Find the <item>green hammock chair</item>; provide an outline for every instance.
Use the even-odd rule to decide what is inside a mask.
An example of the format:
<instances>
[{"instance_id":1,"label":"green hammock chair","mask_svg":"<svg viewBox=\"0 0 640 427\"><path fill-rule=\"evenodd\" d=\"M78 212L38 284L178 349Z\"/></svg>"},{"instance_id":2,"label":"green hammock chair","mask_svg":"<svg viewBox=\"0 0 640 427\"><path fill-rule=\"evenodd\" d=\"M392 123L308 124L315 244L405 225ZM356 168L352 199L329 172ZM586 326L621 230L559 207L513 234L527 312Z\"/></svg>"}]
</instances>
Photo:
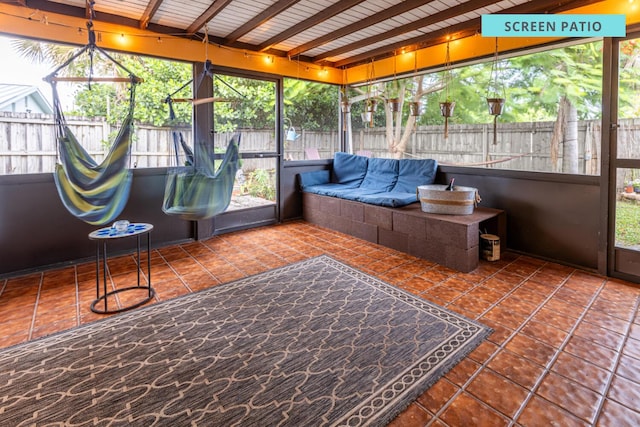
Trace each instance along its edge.
<instances>
[{"instance_id":1,"label":"green hammock chair","mask_svg":"<svg viewBox=\"0 0 640 427\"><path fill-rule=\"evenodd\" d=\"M240 159L239 152L240 134L234 135L228 144L220 164L216 169L216 155L213 149L213 141L208 141L210 133L205 129L201 129L196 125L195 134L195 141L204 136L205 143L200 143L194 153L186 143L180 132L174 130L172 134L176 159L176 165L180 165L180 151L184 152L186 159L183 166L179 166L169 169L166 178L164 198L162 210L168 215L177 216L183 219L193 221L207 219L225 211L230 203L236 174L239 168ZM170 120L175 120L175 112L173 108L172 96L192 82L190 81L164 100L169 105L169 114ZM201 79L207 75L212 77L211 64L207 60Z\"/></svg>"},{"instance_id":2,"label":"green hammock chair","mask_svg":"<svg viewBox=\"0 0 640 427\"><path fill-rule=\"evenodd\" d=\"M173 168L167 173L163 206L163 211L167 214L181 217L186 220L201 220L210 218L226 210L230 204L235 178L239 165L239 145L240 137L238 133L230 140L221 163L216 170L215 165L215 156L211 152L209 156L196 154L195 165L191 165Z\"/></svg>"},{"instance_id":3,"label":"green hammock chair","mask_svg":"<svg viewBox=\"0 0 640 427\"><path fill-rule=\"evenodd\" d=\"M90 43L75 54L66 62L44 79L51 84L54 104L54 118L56 126L56 138L59 162L55 166L54 179L58 193L63 204L72 215L92 225L103 225L111 222L122 212L128 200L132 179L132 172L128 167L130 160L135 92L136 85L140 80L100 48L95 45L93 33L90 28ZM98 50L109 59L129 73L130 89L129 109L120 130L109 151L101 163L97 163L81 145L69 128L65 119L56 86L58 72L84 52L89 52L92 61L94 50Z\"/></svg>"}]
</instances>

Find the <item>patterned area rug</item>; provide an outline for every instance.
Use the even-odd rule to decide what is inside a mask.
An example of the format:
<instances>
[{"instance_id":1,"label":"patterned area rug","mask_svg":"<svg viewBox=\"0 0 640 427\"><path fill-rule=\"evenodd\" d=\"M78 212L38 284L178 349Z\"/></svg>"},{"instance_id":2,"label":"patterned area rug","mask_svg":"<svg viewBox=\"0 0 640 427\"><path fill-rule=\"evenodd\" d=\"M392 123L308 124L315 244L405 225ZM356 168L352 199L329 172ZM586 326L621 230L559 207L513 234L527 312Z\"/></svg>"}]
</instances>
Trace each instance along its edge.
<instances>
[{"instance_id":1,"label":"patterned area rug","mask_svg":"<svg viewBox=\"0 0 640 427\"><path fill-rule=\"evenodd\" d=\"M0 351L0 426L53 425L158 425L255 426L384 425L474 348L490 333L490 329L414 296L326 256L322 256L107 319Z\"/></svg>"}]
</instances>

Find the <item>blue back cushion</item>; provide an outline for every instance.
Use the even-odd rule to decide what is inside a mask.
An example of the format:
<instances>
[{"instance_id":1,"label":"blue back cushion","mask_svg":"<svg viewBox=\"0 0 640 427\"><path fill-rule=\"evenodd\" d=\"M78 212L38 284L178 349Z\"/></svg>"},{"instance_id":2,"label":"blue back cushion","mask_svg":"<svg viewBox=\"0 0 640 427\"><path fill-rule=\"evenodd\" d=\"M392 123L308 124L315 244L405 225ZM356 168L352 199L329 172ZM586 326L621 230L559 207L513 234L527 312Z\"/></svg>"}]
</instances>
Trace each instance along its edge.
<instances>
[{"instance_id":1,"label":"blue back cushion","mask_svg":"<svg viewBox=\"0 0 640 427\"><path fill-rule=\"evenodd\" d=\"M337 152L334 156L332 172L332 182L350 186L351 187L358 187L361 183L367 171L367 165L369 158L341 152Z\"/></svg>"},{"instance_id":2,"label":"blue back cushion","mask_svg":"<svg viewBox=\"0 0 640 427\"><path fill-rule=\"evenodd\" d=\"M393 188L393 191L415 193L418 186L432 184L435 180L437 165L437 161L433 159L404 159L400 161L399 170L399 174L397 182Z\"/></svg>"},{"instance_id":3,"label":"blue back cushion","mask_svg":"<svg viewBox=\"0 0 640 427\"><path fill-rule=\"evenodd\" d=\"M375 189L381 192L385 192L391 190L396 184L398 177L399 165L399 161L395 159L375 158L369 159L366 174L360 188Z\"/></svg>"}]
</instances>

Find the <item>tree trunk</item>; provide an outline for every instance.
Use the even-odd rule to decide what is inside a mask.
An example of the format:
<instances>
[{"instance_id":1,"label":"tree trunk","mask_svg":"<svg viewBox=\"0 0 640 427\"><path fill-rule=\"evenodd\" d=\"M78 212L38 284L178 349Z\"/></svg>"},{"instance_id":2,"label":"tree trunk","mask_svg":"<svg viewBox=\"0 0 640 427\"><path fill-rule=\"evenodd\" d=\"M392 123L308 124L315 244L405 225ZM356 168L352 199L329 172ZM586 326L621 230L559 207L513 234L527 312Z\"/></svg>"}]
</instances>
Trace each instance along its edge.
<instances>
[{"instance_id":1,"label":"tree trunk","mask_svg":"<svg viewBox=\"0 0 640 427\"><path fill-rule=\"evenodd\" d=\"M566 116L568 100L564 97L562 97L559 103L557 117L554 127L552 137L550 143L550 152L552 172L558 172L560 169L558 164L559 152L559 148L564 136L566 124Z\"/></svg>"},{"instance_id":2,"label":"tree trunk","mask_svg":"<svg viewBox=\"0 0 640 427\"><path fill-rule=\"evenodd\" d=\"M550 144L552 171L576 174L579 174L578 151L578 128L577 111L574 105L568 100L566 96L563 96L559 103L558 112ZM559 168L559 150L562 143L562 163Z\"/></svg>"},{"instance_id":3,"label":"tree trunk","mask_svg":"<svg viewBox=\"0 0 640 427\"><path fill-rule=\"evenodd\" d=\"M567 100L566 128L565 129L563 144L563 173L579 174L578 149L578 128L577 111L574 105Z\"/></svg>"}]
</instances>

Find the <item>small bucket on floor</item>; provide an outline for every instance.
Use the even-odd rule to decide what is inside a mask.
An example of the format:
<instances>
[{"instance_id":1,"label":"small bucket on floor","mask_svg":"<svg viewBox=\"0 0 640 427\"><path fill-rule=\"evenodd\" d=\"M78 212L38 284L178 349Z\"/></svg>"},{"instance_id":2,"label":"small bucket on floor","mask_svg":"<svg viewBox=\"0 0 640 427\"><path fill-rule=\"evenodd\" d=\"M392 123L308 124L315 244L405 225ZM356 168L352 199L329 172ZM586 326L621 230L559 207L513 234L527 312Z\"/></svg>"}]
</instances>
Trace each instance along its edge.
<instances>
[{"instance_id":1,"label":"small bucket on floor","mask_svg":"<svg viewBox=\"0 0 640 427\"><path fill-rule=\"evenodd\" d=\"M480 245L481 255L482 259L489 261L496 261L500 260L500 239L498 236L490 234L480 234Z\"/></svg>"}]
</instances>

